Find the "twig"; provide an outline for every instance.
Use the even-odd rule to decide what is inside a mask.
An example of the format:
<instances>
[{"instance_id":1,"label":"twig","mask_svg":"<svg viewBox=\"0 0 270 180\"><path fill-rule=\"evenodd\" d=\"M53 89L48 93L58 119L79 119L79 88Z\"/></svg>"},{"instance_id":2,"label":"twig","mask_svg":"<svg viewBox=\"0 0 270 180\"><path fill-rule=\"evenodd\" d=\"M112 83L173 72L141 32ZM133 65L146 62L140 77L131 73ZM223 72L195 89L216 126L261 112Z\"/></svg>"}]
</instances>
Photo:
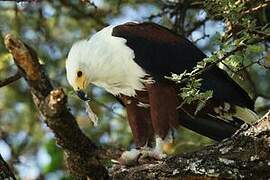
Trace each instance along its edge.
<instances>
[{"instance_id":1,"label":"twig","mask_svg":"<svg viewBox=\"0 0 270 180\"><path fill-rule=\"evenodd\" d=\"M0 80L0 88L9 84L15 81L16 81L22 77L19 72L18 70L15 74L3 80Z\"/></svg>"},{"instance_id":2,"label":"twig","mask_svg":"<svg viewBox=\"0 0 270 180\"><path fill-rule=\"evenodd\" d=\"M234 73L238 73L242 71L243 70L244 70L249 67L255 64L258 64L264 66L259 62L265 57L263 57L259 58L259 59L255 61L250 63L250 64L247 65L242 67L235 71L232 72Z\"/></svg>"},{"instance_id":3,"label":"twig","mask_svg":"<svg viewBox=\"0 0 270 180\"><path fill-rule=\"evenodd\" d=\"M251 8L243 12L242 14L248 14L256 12L266 7L270 6L270 0L266 0L263 4L259 4L258 6Z\"/></svg>"},{"instance_id":4,"label":"twig","mask_svg":"<svg viewBox=\"0 0 270 180\"><path fill-rule=\"evenodd\" d=\"M219 63L223 61L227 58L234 54L235 53L244 49L249 45L255 44L261 42L270 38L270 34L268 34L268 35L254 40L251 42L247 44L243 44L239 45L233 50L224 55L223 57L219 59L212 63L210 63L204 68L189 76L190 77L183 78L179 84L183 84L189 81L190 79L195 77L195 78L199 76L203 73L210 70L216 66Z\"/></svg>"},{"instance_id":5,"label":"twig","mask_svg":"<svg viewBox=\"0 0 270 180\"><path fill-rule=\"evenodd\" d=\"M107 26L108 24L101 20L100 17L96 16L95 13L89 12L87 13L81 9L76 5L71 2L63 0L60 0L60 2L61 2L63 6L73 8L71 9L75 11L79 14L85 17L88 17L92 19L97 23L102 26ZM73 17L75 17L74 15Z\"/></svg>"},{"instance_id":6,"label":"twig","mask_svg":"<svg viewBox=\"0 0 270 180\"><path fill-rule=\"evenodd\" d=\"M200 9L204 7L204 1L199 1L201 0L193 2L190 4L190 7L193 9Z\"/></svg>"},{"instance_id":7,"label":"twig","mask_svg":"<svg viewBox=\"0 0 270 180\"><path fill-rule=\"evenodd\" d=\"M13 1L18 3L19 2L36 2L41 0L0 0L0 2L3 1L11 1L12 2Z\"/></svg>"},{"instance_id":8,"label":"twig","mask_svg":"<svg viewBox=\"0 0 270 180\"><path fill-rule=\"evenodd\" d=\"M245 45L242 45L235 48L235 49L231 51L226 54L221 58L216 61L215 62L208 65L206 67L191 75L190 76L183 79L181 81L179 84L182 84L187 82L192 78L197 77L203 73L210 70L216 66L216 65L224 60L235 53L236 52L241 50L245 48Z\"/></svg>"},{"instance_id":9,"label":"twig","mask_svg":"<svg viewBox=\"0 0 270 180\"><path fill-rule=\"evenodd\" d=\"M194 23L192 28L186 31L186 35L187 37L191 35L191 33L199 28L203 25L205 25L205 23L210 19L208 18L203 19L205 20L199 21Z\"/></svg>"},{"instance_id":10,"label":"twig","mask_svg":"<svg viewBox=\"0 0 270 180\"><path fill-rule=\"evenodd\" d=\"M206 38L209 38L211 36L208 34L203 34L203 35L195 40L191 41L196 44L197 42Z\"/></svg>"},{"instance_id":11,"label":"twig","mask_svg":"<svg viewBox=\"0 0 270 180\"><path fill-rule=\"evenodd\" d=\"M228 70L234 74L237 74L242 71L250 67L255 64L258 64L264 67L264 65L259 62L265 57L262 57L257 60L252 62L245 66L243 66L240 68L236 70L234 70L229 66L225 63L223 62L221 62Z\"/></svg>"},{"instance_id":12,"label":"twig","mask_svg":"<svg viewBox=\"0 0 270 180\"><path fill-rule=\"evenodd\" d=\"M85 3L91 6L95 9L97 9L98 8L95 3L96 2L94 2L90 0L81 0L82 3Z\"/></svg>"}]
</instances>

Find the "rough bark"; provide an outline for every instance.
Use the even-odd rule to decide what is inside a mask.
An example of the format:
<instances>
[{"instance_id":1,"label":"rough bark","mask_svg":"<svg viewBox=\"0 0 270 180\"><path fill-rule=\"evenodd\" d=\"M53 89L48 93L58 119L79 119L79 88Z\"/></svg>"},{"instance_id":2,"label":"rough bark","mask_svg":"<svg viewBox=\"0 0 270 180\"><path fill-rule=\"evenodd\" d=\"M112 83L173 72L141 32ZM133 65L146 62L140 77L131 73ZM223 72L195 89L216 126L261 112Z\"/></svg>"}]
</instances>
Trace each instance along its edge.
<instances>
[{"instance_id":1,"label":"rough bark","mask_svg":"<svg viewBox=\"0 0 270 180\"><path fill-rule=\"evenodd\" d=\"M16 179L13 173L6 162L4 160L0 154L0 179L14 180Z\"/></svg>"},{"instance_id":2,"label":"rough bark","mask_svg":"<svg viewBox=\"0 0 270 180\"><path fill-rule=\"evenodd\" d=\"M102 179L101 178L107 179L108 175L106 168L101 164L106 154L102 149L98 149L96 145L87 137L81 131L73 115L69 111L66 106L67 100L66 96L61 88L53 88L41 65L39 64L37 56L34 50L15 37L8 33L5 37L5 45L13 56L15 62L29 86L36 106L39 111L44 118L47 125L53 132L58 143L63 149L65 153L67 162L67 166L71 173L78 178Z\"/></svg>"},{"instance_id":3,"label":"rough bark","mask_svg":"<svg viewBox=\"0 0 270 180\"><path fill-rule=\"evenodd\" d=\"M106 179L110 178L115 179L206 179L242 178L263 179L270 178L270 120L269 113L256 124L250 128L244 127L240 130L231 138L214 145L209 146L199 151L180 155L181 156L170 157L162 161L152 161L145 164L129 167L125 167L118 165L111 167L109 173L103 165L105 160L110 160L112 153L108 150L104 150L97 146L87 137L82 133L77 124L74 117L68 110L66 106L67 100L66 96L61 88L53 88L41 65L39 64L37 56L34 50L12 35L8 34L5 38L5 42L6 46L14 57L15 62L20 70L22 75L29 85L35 103L37 108L44 118L45 122L55 135L57 142L63 149L66 155L67 166L71 173L80 179Z\"/></svg>"},{"instance_id":4,"label":"rough bark","mask_svg":"<svg viewBox=\"0 0 270 180\"><path fill-rule=\"evenodd\" d=\"M170 157L164 161L156 162L128 168L119 167L114 167L111 171L114 179L191 179L270 179L270 117L268 113L259 121L253 126L249 128L247 126L243 126L232 138L226 139L219 143L209 146L204 149L195 152L179 155L181 156Z\"/></svg>"}]
</instances>

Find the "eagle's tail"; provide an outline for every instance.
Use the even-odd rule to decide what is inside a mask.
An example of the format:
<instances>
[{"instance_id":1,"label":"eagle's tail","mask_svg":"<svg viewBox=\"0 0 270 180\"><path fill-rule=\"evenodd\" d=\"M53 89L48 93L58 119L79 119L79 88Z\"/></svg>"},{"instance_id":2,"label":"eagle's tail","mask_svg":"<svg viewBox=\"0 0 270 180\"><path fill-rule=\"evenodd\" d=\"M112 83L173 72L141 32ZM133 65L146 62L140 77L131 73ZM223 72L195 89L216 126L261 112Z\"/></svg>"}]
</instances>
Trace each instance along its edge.
<instances>
[{"instance_id":1,"label":"eagle's tail","mask_svg":"<svg viewBox=\"0 0 270 180\"><path fill-rule=\"evenodd\" d=\"M208 114L203 116L197 116L193 117L187 114L181 113L180 124L185 127L193 131L217 141L220 141L226 138L232 137L231 136L245 123L248 125L250 125L257 120L258 120L258 117L255 112L247 108L236 106L235 108L235 112L231 117L230 119L224 119L224 117L216 116Z\"/></svg>"}]
</instances>

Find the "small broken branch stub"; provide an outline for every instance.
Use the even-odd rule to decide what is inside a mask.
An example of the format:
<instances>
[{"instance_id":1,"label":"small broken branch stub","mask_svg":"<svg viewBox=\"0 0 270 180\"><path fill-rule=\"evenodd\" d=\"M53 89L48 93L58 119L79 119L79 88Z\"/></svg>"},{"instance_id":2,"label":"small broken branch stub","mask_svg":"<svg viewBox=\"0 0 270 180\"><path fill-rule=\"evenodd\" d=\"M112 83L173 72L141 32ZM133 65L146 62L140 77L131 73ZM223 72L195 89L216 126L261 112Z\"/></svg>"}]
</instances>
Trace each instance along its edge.
<instances>
[{"instance_id":1,"label":"small broken branch stub","mask_svg":"<svg viewBox=\"0 0 270 180\"><path fill-rule=\"evenodd\" d=\"M56 117L60 115L63 111L63 108L62 108L67 102L67 98L62 88L60 88L52 90L45 100L47 107L45 112L47 117Z\"/></svg>"}]
</instances>

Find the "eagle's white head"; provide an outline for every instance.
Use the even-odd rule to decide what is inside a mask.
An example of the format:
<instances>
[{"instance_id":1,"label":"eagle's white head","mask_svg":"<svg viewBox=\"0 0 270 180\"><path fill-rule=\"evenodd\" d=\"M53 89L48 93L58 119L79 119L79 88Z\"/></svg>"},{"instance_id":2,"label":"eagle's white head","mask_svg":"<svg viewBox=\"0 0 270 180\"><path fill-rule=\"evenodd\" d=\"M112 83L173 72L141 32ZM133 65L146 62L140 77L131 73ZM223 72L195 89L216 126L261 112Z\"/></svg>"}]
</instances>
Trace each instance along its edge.
<instances>
[{"instance_id":1,"label":"eagle's white head","mask_svg":"<svg viewBox=\"0 0 270 180\"><path fill-rule=\"evenodd\" d=\"M103 88L114 95L118 95L121 94L129 96L133 96L136 94L135 90L143 90L144 86L143 83L143 79L146 75L145 71L134 61L134 51L126 45L126 39L112 36L113 26L108 26L95 34L88 40L82 40L75 43L72 47L68 55L66 62L66 72L68 81L75 91L76 90L83 97L83 90L86 89L89 84L92 83Z\"/></svg>"}]
</instances>

